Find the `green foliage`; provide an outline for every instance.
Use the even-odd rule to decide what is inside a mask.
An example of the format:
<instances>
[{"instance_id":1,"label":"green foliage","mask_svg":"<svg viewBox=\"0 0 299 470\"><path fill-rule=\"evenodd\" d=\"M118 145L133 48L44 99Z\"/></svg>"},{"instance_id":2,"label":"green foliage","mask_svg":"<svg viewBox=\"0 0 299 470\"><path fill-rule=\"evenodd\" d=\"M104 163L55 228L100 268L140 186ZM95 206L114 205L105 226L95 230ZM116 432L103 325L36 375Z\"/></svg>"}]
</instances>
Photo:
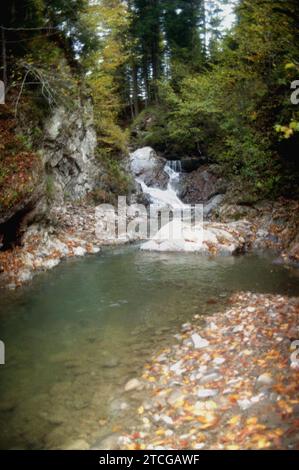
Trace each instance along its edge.
<instances>
[{"instance_id":1,"label":"green foliage","mask_svg":"<svg viewBox=\"0 0 299 470\"><path fill-rule=\"evenodd\" d=\"M295 186L294 181L298 180L297 150L298 146L299 116L298 106L292 105L290 101L290 85L298 72L299 53L295 43L298 39L298 31L295 26L299 16L299 4L292 0L286 1L282 7L281 2L256 0L252 1L241 0L237 11L238 19L236 26L223 41L217 53L217 61L210 64L206 71L200 74L190 73L175 83L170 80L165 80L160 83L160 107L155 112L150 110L153 117L148 128L138 134L143 142L156 146L166 145L170 151L180 154L196 154L200 150L212 160L220 163L225 174L237 186L251 193L252 199L276 195L280 192L291 195L289 181L292 181L294 195ZM139 125L137 120L134 129ZM145 110L142 117L147 115Z\"/></svg>"},{"instance_id":2,"label":"green foliage","mask_svg":"<svg viewBox=\"0 0 299 470\"><path fill-rule=\"evenodd\" d=\"M172 67L172 75L176 77L182 76L183 71L187 69L195 71L200 69L205 61L205 37L199 33L206 27L205 22L205 3L201 0L196 0L189 2L178 0L167 1L164 4L164 11L163 20L168 51L169 51Z\"/></svg>"},{"instance_id":3,"label":"green foliage","mask_svg":"<svg viewBox=\"0 0 299 470\"><path fill-rule=\"evenodd\" d=\"M131 129L133 137L132 138L135 147L151 146L160 151L165 152L167 151L172 143L169 137L169 133L166 125L168 113L166 106L156 105L147 108L139 114L132 124Z\"/></svg>"},{"instance_id":4,"label":"green foliage","mask_svg":"<svg viewBox=\"0 0 299 470\"><path fill-rule=\"evenodd\" d=\"M84 20L84 14L88 8L89 4L89 0L26 0L25 5L23 0L15 0L12 2L4 2L1 6L1 22L5 27L14 28L6 31L6 36L8 53L12 53L15 57L23 57L30 49L30 40L34 38L48 38L50 44L55 44L62 48L70 60L75 62L75 57L88 53L97 46L97 36L94 32Z\"/></svg>"},{"instance_id":5,"label":"green foliage","mask_svg":"<svg viewBox=\"0 0 299 470\"><path fill-rule=\"evenodd\" d=\"M125 196L131 193L133 189L133 182L131 178L122 167L120 162L116 160L107 157L99 156L100 162L103 169L103 173L100 178L98 188L92 192L92 196L95 203L107 203L116 204L118 196Z\"/></svg>"},{"instance_id":6,"label":"green foliage","mask_svg":"<svg viewBox=\"0 0 299 470\"><path fill-rule=\"evenodd\" d=\"M30 116L31 132L20 144L29 151L40 138L39 125L49 108L61 105L71 107L77 101L83 80L89 86L93 98L100 159L105 168L102 199L108 198L116 191L120 193L130 186L119 163L122 156L127 153L128 133L120 126L135 116L132 131L135 145L150 145L161 151L181 155L204 155L220 164L223 171L235 185L245 189L252 199L284 192L288 195L295 194L298 180L299 108L290 102L290 84L298 79L299 63L299 5L297 0L239 0L236 4L237 22L223 39L220 24L220 4L228 1L196 0L192 1L180 0L99 0L92 2L85 0L28 0L24 17L23 2L15 0L13 9L7 1L3 6L3 24L19 29L14 32L7 31L8 76L19 116ZM55 28L41 31L36 28Z\"/></svg>"},{"instance_id":7,"label":"green foliage","mask_svg":"<svg viewBox=\"0 0 299 470\"><path fill-rule=\"evenodd\" d=\"M125 47L125 32L128 25L127 9L123 2L116 0L103 0L98 4L92 5L86 18L94 28L100 28L103 32L100 49L99 49L88 56L85 62L85 66L89 68L89 73L86 80L92 92L94 107L94 115L97 132L98 142L100 149L102 155L107 156L126 154L128 142L128 133L122 130L119 124L119 119L123 106L120 89L122 84L119 75L121 68L127 59Z\"/></svg>"},{"instance_id":8,"label":"green foliage","mask_svg":"<svg viewBox=\"0 0 299 470\"><path fill-rule=\"evenodd\" d=\"M14 135L14 128L9 121L1 126L0 163L0 213L11 208L32 193L37 184L41 170L41 163L38 155L28 150L28 143L24 137Z\"/></svg>"}]
</instances>

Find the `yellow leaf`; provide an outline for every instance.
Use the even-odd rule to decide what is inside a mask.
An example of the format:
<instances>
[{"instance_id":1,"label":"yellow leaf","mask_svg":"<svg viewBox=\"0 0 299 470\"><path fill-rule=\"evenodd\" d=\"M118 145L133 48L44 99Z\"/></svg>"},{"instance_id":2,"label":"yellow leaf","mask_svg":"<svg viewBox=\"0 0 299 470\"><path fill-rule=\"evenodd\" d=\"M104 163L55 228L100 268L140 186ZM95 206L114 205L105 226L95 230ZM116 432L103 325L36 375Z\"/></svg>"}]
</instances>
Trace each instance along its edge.
<instances>
[{"instance_id":1,"label":"yellow leaf","mask_svg":"<svg viewBox=\"0 0 299 470\"><path fill-rule=\"evenodd\" d=\"M235 415L237 416L233 416L228 422L229 425L235 425L239 424L241 417L241 415Z\"/></svg>"},{"instance_id":2,"label":"yellow leaf","mask_svg":"<svg viewBox=\"0 0 299 470\"><path fill-rule=\"evenodd\" d=\"M246 420L246 424L249 425L253 425L257 424L258 420L257 417L250 417L252 418L249 418Z\"/></svg>"}]
</instances>

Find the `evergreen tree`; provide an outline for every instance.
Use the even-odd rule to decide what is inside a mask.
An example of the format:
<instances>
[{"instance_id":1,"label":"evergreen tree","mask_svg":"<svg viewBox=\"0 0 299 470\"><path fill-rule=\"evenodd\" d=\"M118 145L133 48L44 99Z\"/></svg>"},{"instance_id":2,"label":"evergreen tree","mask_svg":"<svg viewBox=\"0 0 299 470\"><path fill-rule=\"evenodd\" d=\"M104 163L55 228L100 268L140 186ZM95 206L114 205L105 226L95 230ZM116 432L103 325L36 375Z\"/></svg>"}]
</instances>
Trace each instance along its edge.
<instances>
[{"instance_id":1,"label":"evergreen tree","mask_svg":"<svg viewBox=\"0 0 299 470\"><path fill-rule=\"evenodd\" d=\"M162 4L161 0L134 0L132 7L133 16L132 21L133 24L132 29L136 46L136 56L139 60L135 62L134 76L133 80L136 81L136 77L140 77L142 81L142 87L147 102L157 101L158 97L157 92L157 83L161 75L163 62L162 57L163 50L162 48L161 25L161 8Z\"/></svg>"},{"instance_id":2,"label":"evergreen tree","mask_svg":"<svg viewBox=\"0 0 299 470\"><path fill-rule=\"evenodd\" d=\"M164 7L164 21L165 35L171 64L184 64L190 67L190 69L197 70L204 64L204 43L201 39L200 34L200 28L204 23L204 14L205 12L203 0L166 0Z\"/></svg>"}]
</instances>

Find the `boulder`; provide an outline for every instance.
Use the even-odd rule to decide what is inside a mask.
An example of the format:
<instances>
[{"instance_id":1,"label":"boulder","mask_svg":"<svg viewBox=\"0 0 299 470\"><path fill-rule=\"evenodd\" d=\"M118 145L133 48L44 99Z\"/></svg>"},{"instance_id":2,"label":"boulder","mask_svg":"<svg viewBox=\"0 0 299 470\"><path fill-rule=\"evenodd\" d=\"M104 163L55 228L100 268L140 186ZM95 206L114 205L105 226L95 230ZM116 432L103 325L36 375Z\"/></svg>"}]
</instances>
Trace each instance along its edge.
<instances>
[{"instance_id":1,"label":"boulder","mask_svg":"<svg viewBox=\"0 0 299 470\"><path fill-rule=\"evenodd\" d=\"M245 221L239 223L222 224L205 222L192 228L189 224L183 223L177 219L175 219L163 227L158 232L153 238L142 245L140 249L150 251L175 252L195 252L207 255L219 255L224 256L237 254L244 251L246 243L246 238L250 232L250 224Z\"/></svg>"},{"instance_id":2,"label":"boulder","mask_svg":"<svg viewBox=\"0 0 299 470\"><path fill-rule=\"evenodd\" d=\"M130 159L129 164L130 170L135 178L142 181L147 185L153 187L164 189L166 189L169 178L167 174L164 170L166 160L158 156L154 150L150 147L144 147L130 154Z\"/></svg>"},{"instance_id":3,"label":"boulder","mask_svg":"<svg viewBox=\"0 0 299 470\"><path fill-rule=\"evenodd\" d=\"M204 210L203 212L204 218L209 218L209 217L212 213L216 209L220 206L224 198L224 195L220 194L219 194L215 196L214 196L205 204L204 205Z\"/></svg>"},{"instance_id":4,"label":"boulder","mask_svg":"<svg viewBox=\"0 0 299 470\"><path fill-rule=\"evenodd\" d=\"M204 166L188 174L184 174L182 180L181 198L184 203L189 204L204 203L210 201L213 197L226 191L226 185L222 177L218 177L216 166Z\"/></svg>"}]
</instances>

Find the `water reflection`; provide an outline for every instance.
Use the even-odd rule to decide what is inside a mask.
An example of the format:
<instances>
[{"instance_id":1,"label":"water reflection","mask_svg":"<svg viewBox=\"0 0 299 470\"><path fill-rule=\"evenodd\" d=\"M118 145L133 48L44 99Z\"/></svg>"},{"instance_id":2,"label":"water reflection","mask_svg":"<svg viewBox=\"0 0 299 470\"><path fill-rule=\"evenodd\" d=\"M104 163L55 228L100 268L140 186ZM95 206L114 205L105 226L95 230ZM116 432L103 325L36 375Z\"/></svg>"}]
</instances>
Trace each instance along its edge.
<instances>
[{"instance_id":1,"label":"water reflection","mask_svg":"<svg viewBox=\"0 0 299 470\"><path fill-rule=\"evenodd\" d=\"M136 247L106 249L100 256L66 263L36 279L30 286L17 292L1 292L0 335L6 346L6 365L1 367L0 404L1 448L62 448L79 438L91 443L100 435L105 435L117 426L121 426L131 419L130 405L135 406L132 400L123 395L123 384L130 378L139 374L144 363L154 350L171 339L171 331L197 313L207 313L223 307L227 295L237 290L299 294L298 278L290 271L272 264L270 259L252 256L236 258L207 259L193 254L160 254L140 252ZM129 408L120 409L125 400ZM216 306L208 302L212 299L217 302Z\"/></svg>"}]
</instances>

